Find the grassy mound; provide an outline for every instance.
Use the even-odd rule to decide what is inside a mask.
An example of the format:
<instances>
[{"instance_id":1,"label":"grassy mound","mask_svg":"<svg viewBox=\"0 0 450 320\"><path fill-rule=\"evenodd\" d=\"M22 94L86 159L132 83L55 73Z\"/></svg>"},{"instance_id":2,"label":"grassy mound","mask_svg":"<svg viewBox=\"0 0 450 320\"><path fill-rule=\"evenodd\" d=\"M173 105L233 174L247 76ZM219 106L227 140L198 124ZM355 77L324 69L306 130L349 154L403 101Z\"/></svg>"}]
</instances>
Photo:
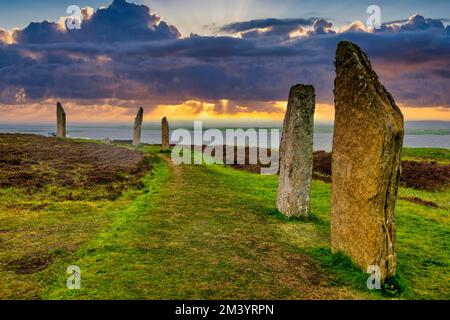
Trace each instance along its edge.
<instances>
[{"instance_id":1,"label":"grassy mound","mask_svg":"<svg viewBox=\"0 0 450 320\"><path fill-rule=\"evenodd\" d=\"M24 189L26 193L40 192L45 189L55 193L58 188L65 188L74 192L61 195L70 199L82 195L77 190L90 191L91 196L113 198L118 197L125 188L138 185L144 173L150 169L150 165L142 153L135 150L109 145L65 139L58 139L32 135L12 134L1 134L0 139L0 188L17 188Z\"/></svg>"}]
</instances>

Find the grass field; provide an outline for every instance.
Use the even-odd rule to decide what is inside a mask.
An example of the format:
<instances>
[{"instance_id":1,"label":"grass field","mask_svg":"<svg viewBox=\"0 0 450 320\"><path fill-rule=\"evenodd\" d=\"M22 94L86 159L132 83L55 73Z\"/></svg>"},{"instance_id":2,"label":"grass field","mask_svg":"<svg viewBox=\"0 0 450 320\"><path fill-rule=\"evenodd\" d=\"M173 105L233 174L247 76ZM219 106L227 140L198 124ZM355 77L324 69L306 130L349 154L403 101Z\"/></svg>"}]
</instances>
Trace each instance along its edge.
<instances>
[{"instance_id":1,"label":"grass field","mask_svg":"<svg viewBox=\"0 0 450 320\"><path fill-rule=\"evenodd\" d=\"M450 164L450 149L428 148L404 148L403 153L402 160L426 161L434 161L440 163L446 164Z\"/></svg>"},{"instance_id":2,"label":"grass field","mask_svg":"<svg viewBox=\"0 0 450 320\"><path fill-rule=\"evenodd\" d=\"M29 299L276 299L387 299L379 292L366 289L367 274L361 272L344 256L331 254L329 240L330 184L314 180L312 191L312 218L306 221L288 220L279 214L275 208L277 177L254 174L221 166L187 165L175 166L170 163L168 154L160 153L159 147L143 147L154 169L142 178L143 187L126 189L119 198L94 200L89 196L61 201L57 194L53 200L46 191L25 194L18 188L0 188L0 298ZM438 209L400 200L397 205L398 277L404 290L400 298L409 299L448 299L450 295L450 254L448 246L450 238L450 214L449 191L432 192L401 188L399 197L415 197L438 204ZM66 270L69 265L78 265L81 270L81 290L66 289ZM407 150L407 157L432 158L446 151ZM63 186L57 192L65 193Z\"/></svg>"}]
</instances>

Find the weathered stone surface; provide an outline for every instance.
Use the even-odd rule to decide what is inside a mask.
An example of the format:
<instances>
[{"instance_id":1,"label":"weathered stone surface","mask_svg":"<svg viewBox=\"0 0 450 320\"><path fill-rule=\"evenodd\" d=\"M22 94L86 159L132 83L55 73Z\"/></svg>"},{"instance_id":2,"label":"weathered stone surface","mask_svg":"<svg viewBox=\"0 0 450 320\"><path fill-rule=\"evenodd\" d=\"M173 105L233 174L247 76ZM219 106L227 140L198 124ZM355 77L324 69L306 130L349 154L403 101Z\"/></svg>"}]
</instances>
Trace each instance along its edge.
<instances>
[{"instance_id":1,"label":"weathered stone surface","mask_svg":"<svg viewBox=\"0 0 450 320\"><path fill-rule=\"evenodd\" d=\"M342 251L347 255L365 271L372 264L380 267L382 280L396 273L396 245L394 211L400 174L400 160L404 131L403 115L391 96L380 82L366 54L357 46L351 42L343 41L338 46L336 60L335 101L335 120L332 161L332 193L331 238L333 252Z\"/></svg>"},{"instance_id":2,"label":"weathered stone surface","mask_svg":"<svg viewBox=\"0 0 450 320\"><path fill-rule=\"evenodd\" d=\"M310 193L313 163L313 130L315 106L315 94L314 87L309 85L296 85L290 89L288 105L284 120L283 131L280 147L280 166L279 183L277 201L277 207L280 212L287 216L308 216L310 208Z\"/></svg>"},{"instance_id":3,"label":"weathered stone surface","mask_svg":"<svg viewBox=\"0 0 450 320\"><path fill-rule=\"evenodd\" d=\"M169 129L169 125L168 121L166 117L164 117L161 122L162 138L162 149L164 150L168 150L170 146Z\"/></svg>"},{"instance_id":4,"label":"weathered stone surface","mask_svg":"<svg viewBox=\"0 0 450 320\"><path fill-rule=\"evenodd\" d=\"M138 146L141 144L141 136L142 128L143 116L144 112L143 107L140 107L140 108L136 116L134 124L134 128L133 141L132 145L137 147Z\"/></svg>"},{"instance_id":5,"label":"weathered stone surface","mask_svg":"<svg viewBox=\"0 0 450 320\"><path fill-rule=\"evenodd\" d=\"M57 137L64 138L66 137L66 115L61 103L58 102L57 105Z\"/></svg>"}]
</instances>

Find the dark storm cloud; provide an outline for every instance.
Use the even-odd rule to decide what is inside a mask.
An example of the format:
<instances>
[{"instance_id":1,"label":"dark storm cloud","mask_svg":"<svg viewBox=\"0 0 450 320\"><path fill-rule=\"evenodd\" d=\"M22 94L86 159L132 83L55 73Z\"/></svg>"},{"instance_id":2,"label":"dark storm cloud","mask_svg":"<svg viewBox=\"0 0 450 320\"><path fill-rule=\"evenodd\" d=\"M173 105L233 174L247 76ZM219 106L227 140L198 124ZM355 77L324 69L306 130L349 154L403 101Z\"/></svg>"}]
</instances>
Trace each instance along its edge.
<instances>
[{"instance_id":1,"label":"dark storm cloud","mask_svg":"<svg viewBox=\"0 0 450 320\"><path fill-rule=\"evenodd\" d=\"M17 43L13 45L2 44L0 35L0 103L13 103L18 90L24 89L28 99L60 98L65 99L133 99L150 100L159 98L168 99L201 99L205 100L226 99L241 101L262 101L285 100L290 86L296 83L312 83L316 88L319 103L333 103L334 56L337 43L342 40L350 40L361 46L369 55L379 75L398 102L414 106L436 105L450 107L450 86L448 71L450 67L450 37L446 28L437 21L416 16L404 21L392 23L375 33L359 32L336 33L329 21L319 18L282 20L269 19L235 23L221 28L230 32L242 32L243 38L193 36L180 39L177 29L163 22L146 7L115 0L108 8L98 10L83 23L81 30L61 31L57 24L46 22L33 24L15 33ZM256 37L248 33L257 28L270 28ZM290 37L290 32L300 29L303 37Z\"/></svg>"},{"instance_id":2,"label":"dark storm cloud","mask_svg":"<svg viewBox=\"0 0 450 320\"><path fill-rule=\"evenodd\" d=\"M161 20L161 18L155 14L150 12L150 10L147 6L128 3L124 0L115 0L108 8L97 10L92 17L82 24L81 30L71 30L75 39L82 41L108 42L138 40L153 40L174 39L181 36L176 27L172 26Z\"/></svg>"},{"instance_id":3,"label":"dark storm cloud","mask_svg":"<svg viewBox=\"0 0 450 320\"><path fill-rule=\"evenodd\" d=\"M16 42L24 44L36 44L62 42L72 42L76 41L89 42L99 42L103 43L108 42L133 41L153 41L167 39L174 39L181 36L176 27L170 25L163 21L155 14L151 13L147 6L128 3L124 0L114 0L110 7L98 9L91 17L87 17L84 13L84 19L80 29L75 29L63 30L57 23L45 21L40 23L32 23L23 30L14 31L13 36Z\"/></svg>"},{"instance_id":4,"label":"dark storm cloud","mask_svg":"<svg viewBox=\"0 0 450 320\"><path fill-rule=\"evenodd\" d=\"M316 18L304 19L280 19L270 18L268 19L263 19L232 23L224 26L219 29L220 31L232 33L242 32L249 31L253 29L259 29L273 27L285 28L289 28L292 30L300 26L312 26Z\"/></svg>"},{"instance_id":5,"label":"dark storm cloud","mask_svg":"<svg viewBox=\"0 0 450 320\"><path fill-rule=\"evenodd\" d=\"M383 24L379 32L394 31L420 31L434 29L442 30L446 28L445 27L442 21L437 19L428 19L418 14L417 14L406 20L402 20Z\"/></svg>"},{"instance_id":6,"label":"dark storm cloud","mask_svg":"<svg viewBox=\"0 0 450 320\"><path fill-rule=\"evenodd\" d=\"M260 38L277 37L278 39L285 40L290 38L291 33L298 31L304 32L304 33L309 35L335 33L331 29L333 25L332 23L322 18L311 18L307 19L271 19L253 20L245 22L239 22L226 25L219 29L219 31L230 33L239 33L242 38ZM308 30L307 27L311 27Z\"/></svg>"},{"instance_id":7,"label":"dark storm cloud","mask_svg":"<svg viewBox=\"0 0 450 320\"><path fill-rule=\"evenodd\" d=\"M322 48L322 56L327 60L325 56L329 55L328 59L332 60L337 43L342 40L349 40L358 44L369 56L375 69L385 85L394 95L398 103L406 104L412 106L428 106L432 105L450 107L450 82L443 77L444 73L435 71L440 70L450 70L450 37L443 32L429 31L403 32L377 34L356 32L344 33L323 37L311 37L303 42L302 46ZM325 93L332 94L334 75L334 69L329 69L331 76L323 78L325 84ZM333 96L328 95L330 102Z\"/></svg>"},{"instance_id":8,"label":"dark storm cloud","mask_svg":"<svg viewBox=\"0 0 450 320\"><path fill-rule=\"evenodd\" d=\"M57 24L52 22L45 21L38 23L33 23L29 24L26 28L22 30L18 30L13 32L13 36L14 40L18 43L25 44L40 44L45 43L64 42L70 40L69 34L60 30L59 29Z\"/></svg>"},{"instance_id":9,"label":"dark storm cloud","mask_svg":"<svg viewBox=\"0 0 450 320\"><path fill-rule=\"evenodd\" d=\"M336 32L330 29L333 27L333 24L330 22L324 19L318 19L314 21L313 28L313 33L316 34L333 34Z\"/></svg>"}]
</instances>

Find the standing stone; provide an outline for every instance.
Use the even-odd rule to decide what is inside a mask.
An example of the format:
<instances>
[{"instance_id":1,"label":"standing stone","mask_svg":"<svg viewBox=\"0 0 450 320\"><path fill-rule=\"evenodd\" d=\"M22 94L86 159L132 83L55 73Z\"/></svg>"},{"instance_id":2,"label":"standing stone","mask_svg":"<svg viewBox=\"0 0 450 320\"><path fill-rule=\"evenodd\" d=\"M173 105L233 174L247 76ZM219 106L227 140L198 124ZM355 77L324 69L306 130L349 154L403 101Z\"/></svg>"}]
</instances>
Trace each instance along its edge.
<instances>
[{"instance_id":1,"label":"standing stone","mask_svg":"<svg viewBox=\"0 0 450 320\"><path fill-rule=\"evenodd\" d=\"M336 60L335 101L335 119L332 161L332 187L331 242L333 252L341 251L347 255L366 272L369 265L380 267L382 281L396 273L396 238L394 212L400 175L400 160L404 130L403 116L391 95L379 81L366 54L358 46L345 40L338 45Z\"/></svg>"},{"instance_id":2,"label":"standing stone","mask_svg":"<svg viewBox=\"0 0 450 320\"><path fill-rule=\"evenodd\" d=\"M136 147L140 145L141 143L141 136L142 128L143 116L144 112L143 107L140 107L140 108L136 116L134 124L134 130L133 141L132 145Z\"/></svg>"},{"instance_id":3,"label":"standing stone","mask_svg":"<svg viewBox=\"0 0 450 320\"><path fill-rule=\"evenodd\" d=\"M315 94L314 87L309 85L296 85L290 89L288 105L284 120L283 131L280 148L280 165L279 182L277 202L277 207L280 212L289 217L294 216L308 216L310 208L310 194L313 164L313 132L315 105Z\"/></svg>"},{"instance_id":4,"label":"standing stone","mask_svg":"<svg viewBox=\"0 0 450 320\"><path fill-rule=\"evenodd\" d=\"M66 137L66 115L61 103L58 102L57 105L57 137L64 138Z\"/></svg>"},{"instance_id":5,"label":"standing stone","mask_svg":"<svg viewBox=\"0 0 450 320\"><path fill-rule=\"evenodd\" d=\"M162 138L162 149L164 150L168 150L170 146L169 129L169 125L168 121L166 117L164 117L161 122Z\"/></svg>"}]
</instances>

